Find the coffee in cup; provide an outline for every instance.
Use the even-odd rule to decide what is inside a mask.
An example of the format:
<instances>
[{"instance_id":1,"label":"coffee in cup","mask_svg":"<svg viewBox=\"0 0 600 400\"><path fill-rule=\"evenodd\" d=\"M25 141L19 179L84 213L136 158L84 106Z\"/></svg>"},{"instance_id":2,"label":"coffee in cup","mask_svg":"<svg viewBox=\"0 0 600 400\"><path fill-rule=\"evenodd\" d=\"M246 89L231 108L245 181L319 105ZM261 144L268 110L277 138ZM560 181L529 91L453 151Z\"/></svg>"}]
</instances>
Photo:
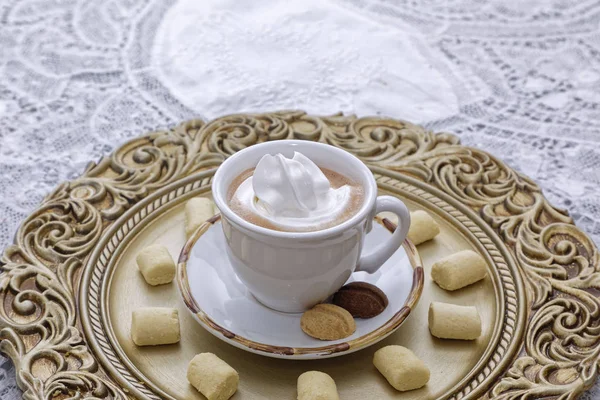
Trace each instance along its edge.
<instances>
[{"instance_id":1,"label":"coffee in cup","mask_svg":"<svg viewBox=\"0 0 600 400\"><path fill-rule=\"evenodd\" d=\"M364 189L359 183L338 172L318 166L307 157L295 151L292 158L286 158L283 154L264 155L255 168L244 171L233 180L227 192L227 202L232 211L248 222L272 230L291 232L309 232L323 230L337 225L347 220L357 213L364 201Z\"/></svg>"}]
</instances>

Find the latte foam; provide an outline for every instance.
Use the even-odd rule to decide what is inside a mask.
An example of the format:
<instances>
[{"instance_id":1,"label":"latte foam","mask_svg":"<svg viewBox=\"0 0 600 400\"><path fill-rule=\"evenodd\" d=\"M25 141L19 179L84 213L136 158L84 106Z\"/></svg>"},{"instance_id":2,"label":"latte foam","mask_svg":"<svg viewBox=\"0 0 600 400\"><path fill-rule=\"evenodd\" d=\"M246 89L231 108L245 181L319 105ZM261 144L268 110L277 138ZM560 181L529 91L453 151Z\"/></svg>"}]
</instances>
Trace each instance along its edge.
<instances>
[{"instance_id":1,"label":"latte foam","mask_svg":"<svg viewBox=\"0 0 600 400\"><path fill-rule=\"evenodd\" d=\"M247 170L235 179L228 190L228 204L233 211L248 222L270 229L284 231L301 232L322 230L342 223L356 213L362 204L364 196L364 191L361 185L336 172L319 167L306 157L299 153L295 153L293 158L289 159L280 154L274 156L268 155L264 156L254 169Z\"/></svg>"}]
</instances>

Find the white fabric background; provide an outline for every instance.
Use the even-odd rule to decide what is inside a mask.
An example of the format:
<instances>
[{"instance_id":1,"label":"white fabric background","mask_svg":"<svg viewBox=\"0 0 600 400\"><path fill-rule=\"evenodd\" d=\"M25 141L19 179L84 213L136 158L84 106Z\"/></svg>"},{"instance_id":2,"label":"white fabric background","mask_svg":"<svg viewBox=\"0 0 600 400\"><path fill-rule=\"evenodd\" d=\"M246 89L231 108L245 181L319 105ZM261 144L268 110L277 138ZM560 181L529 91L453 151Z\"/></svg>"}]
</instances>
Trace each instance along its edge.
<instances>
[{"instance_id":1,"label":"white fabric background","mask_svg":"<svg viewBox=\"0 0 600 400\"><path fill-rule=\"evenodd\" d=\"M431 129L458 133L463 143L486 149L538 182L555 205L569 209L578 226L600 242L600 2L587 0L451 0L445 1L423 0L246 0L2 0L0 10L0 249L9 244L20 221L60 182L79 175L88 161L97 159L128 138L193 117L211 118L233 112L300 108L320 115L342 111L362 116L376 114L392 116L424 124ZM12 364L0 357L0 399L17 398ZM600 396L598 388L584 398Z\"/></svg>"}]
</instances>

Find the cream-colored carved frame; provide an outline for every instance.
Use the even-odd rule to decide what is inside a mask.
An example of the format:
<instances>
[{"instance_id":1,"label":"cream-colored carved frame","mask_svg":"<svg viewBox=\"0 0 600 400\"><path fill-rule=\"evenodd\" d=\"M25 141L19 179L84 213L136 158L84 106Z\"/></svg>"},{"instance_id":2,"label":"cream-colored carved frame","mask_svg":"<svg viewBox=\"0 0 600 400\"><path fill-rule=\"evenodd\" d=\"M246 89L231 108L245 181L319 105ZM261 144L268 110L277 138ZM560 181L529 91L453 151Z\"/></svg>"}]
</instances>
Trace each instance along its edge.
<instances>
[{"instance_id":1,"label":"cream-colored carved frame","mask_svg":"<svg viewBox=\"0 0 600 400\"><path fill-rule=\"evenodd\" d=\"M126 143L110 155L88 166L80 178L59 185L23 223L17 233L14 245L8 247L2 256L0 282L0 350L15 362L18 384L27 399L71 398L75 396L116 399L128 399L127 391L116 384L103 370L85 341L77 301L78 286L82 268L106 229L127 210L142 199L168 184L197 172L216 168L227 156L247 146L268 140L297 139L322 141L350 151L372 167L408 175L436 188L477 212L505 243L517 263L526 290L528 316L522 348L502 377L487 393L488 398L511 399L551 397L565 399L575 398L594 383L600 363L600 261L597 248L588 237L575 226L566 212L552 207L536 184L484 151L459 145L457 137L447 133L433 133L407 122L389 119L338 115L327 117L310 116L300 111L231 115L206 123L197 119L183 123L168 131L154 132Z\"/></svg>"}]
</instances>

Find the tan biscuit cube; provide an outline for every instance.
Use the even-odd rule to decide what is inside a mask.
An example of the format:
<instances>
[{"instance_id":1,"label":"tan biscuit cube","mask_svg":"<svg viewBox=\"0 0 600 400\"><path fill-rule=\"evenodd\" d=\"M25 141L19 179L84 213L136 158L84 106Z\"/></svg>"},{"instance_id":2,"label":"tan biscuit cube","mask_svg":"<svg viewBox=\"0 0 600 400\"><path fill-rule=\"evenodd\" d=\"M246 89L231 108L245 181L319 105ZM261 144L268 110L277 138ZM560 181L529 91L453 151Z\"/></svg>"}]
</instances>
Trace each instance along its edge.
<instances>
[{"instance_id":1,"label":"tan biscuit cube","mask_svg":"<svg viewBox=\"0 0 600 400\"><path fill-rule=\"evenodd\" d=\"M309 371L300 375L297 382L297 387L298 395L297 400L340 400L335 382L328 374L317 371Z\"/></svg>"},{"instance_id":2,"label":"tan biscuit cube","mask_svg":"<svg viewBox=\"0 0 600 400\"><path fill-rule=\"evenodd\" d=\"M154 244L145 248L137 255L136 260L138 268L147 283L154 286L169 283L173 280L176 272L176 266L167 248L161 245Z\"/></svg>"},{"instance_id":3,"label":"tan biscuit cube","mask_svg":"<svg viewBox=\"0 0 600 400\"><path fill-rule=\"evenodd\" d=\"M455 253L440 260L433 264L431 272L432 279L442 288L446 290L453 291L472 284L484 278L487 273L487 266L485 260L478 254L470 250L466 250Z\"/></svg>"},{"instance_id":4,"label":"tan biscuit cube","mask_svg":"<svg viewBox=\"0 0 600 400\"><path fill-rule=\"evenodd\" d=\"M188 365L187 376L187 380L203 395L209 400L227 400L237 391L239 380L239 376L236 370L212 353L200 353L193 358Z\"/></svg>"},{"instance_id":5,"label":"tan biscuit cube","mask_svg":"<svg viewBox=\"0 0 600 400\"><path fill-rule=\"evenodd\" d=\"M432 239L440 233L440 227L430 214L421 210L410 213L411 219L411 223L407 237L415 246Z\"/></svg>"},{"instance_id":6,"label":"tan biscuit cube","mask_svg":"<svg viewBox=\"0 0 600 400\"><path fill-rule=\"evenodd\" d=\"M192 198L185 204L185 225L186 237L190 237L194 233L196 229L209 219L216 214L216 207L211 199L205 198Z\"/></svg>"},{"instance_id":7,"label":"tan biscuit cube","mask_svg":"<svg viewBox=\"0 0 600 400\"><path fill-rule=\"evenodd\" d=\"M180 338L180 328L178 314L178 310L171 308L149 307L138 309L132 312L132 317L131 336L134 343L138 346L144 346L170 344L179 342Z\"/></svg>"},{"instance_id":8,"label":"tan biscuit cube","mask_svg":"<svg viewBox=\"0 0 600 400\"><path fill-rule=\"evenodd\" d=\"M381 348L375 352L373 362L375 366L379 371L396 390L401 391L407 391L417 389L426 385L430 378L430 372L428 367L411 351L404 347L396 345L392 345Z\"/></svg>"},{"instance_id":9,"label":"tan biscuit cube","mask_svg":"<svg viewBox=\"0 0 600 400\"><path fill-rule=\"evenodd\" d=\"M428 319L430 332L433 336L444 339L475 340L481 335L481 320L476 307L470 306L462 306L438 302L432 302L429 309Z\"/></svg>"}]
</instances>

